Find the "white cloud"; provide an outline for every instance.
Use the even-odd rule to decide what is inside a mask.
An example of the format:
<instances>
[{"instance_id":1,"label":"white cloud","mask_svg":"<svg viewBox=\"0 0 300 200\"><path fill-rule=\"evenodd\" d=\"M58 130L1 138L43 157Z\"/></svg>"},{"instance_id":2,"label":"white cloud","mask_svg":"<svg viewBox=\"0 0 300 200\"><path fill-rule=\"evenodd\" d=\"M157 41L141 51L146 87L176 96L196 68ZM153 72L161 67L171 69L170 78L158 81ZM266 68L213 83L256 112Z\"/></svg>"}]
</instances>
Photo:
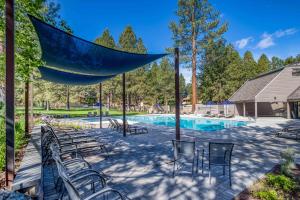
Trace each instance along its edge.
<instances>
[{"instance_id":1,"label":"white cloud","mask_svg":"<svg viewBox=\"0 0 300 200\"><path fill-rule=\"evenodd\" d=\"M270 34L264 33L262 36L262 38L257 45L257 48L264 49L275 45L275 43L274 43L272 34Z\"/></svg>"},{"instance_id":2,"label":"white cloud","mask_svg":"<svg viewBox=\"0 0 300 200\"><path fill-rule=\"evenodd\" d=\"M236 46L240 49L241 49L245 48L248 44L250 42L252 42L250 41L254 39L251 37L246 37L248 38L244 38L235 42Z\"/></svg>"},{"instance_id":3,"label":"white cloud","mask_svg":"<svg viewBox=\"0 0 300 200\"><path fill-rule=\"evenodd\" d=\"M268 48L275 45L274 39L275 40L277 38L281 38L286 36L295 34L298 30L294 28L290 28L290 29L281 30L277 30L277 31L271 34L265 33L261 36L262 39L258 42L257 47L257 48L264 49Z\"/></svg>"},{"instance_id":4,"label":"white cloud","mask_svg":"<svg viewBox=\"0 0 300 200\"><path fill-rule=\"evenodd\" d=\"M290 29L283 30L279 30L274 33L275 37L279 38L282 37L295 34L297 31L298 30L294 28L290 28Z\"/></svg>"}]
</instances>

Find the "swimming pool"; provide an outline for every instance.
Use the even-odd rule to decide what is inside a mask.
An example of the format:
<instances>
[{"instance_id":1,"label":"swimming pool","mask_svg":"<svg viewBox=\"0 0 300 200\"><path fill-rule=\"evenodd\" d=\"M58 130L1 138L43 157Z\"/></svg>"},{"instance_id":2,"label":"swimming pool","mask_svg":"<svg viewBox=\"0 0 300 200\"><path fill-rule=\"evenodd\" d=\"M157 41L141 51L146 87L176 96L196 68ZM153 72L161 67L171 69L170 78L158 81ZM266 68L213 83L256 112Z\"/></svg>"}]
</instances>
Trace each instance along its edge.
<instances>
[{"instance_id":1,"label":"swimming pool","mask_svg":"<svg viewBox=\"0 0 300 200\"><path fill-rule=\"evenodd\" d=\"M243 126L247 125L247 122L243 121L215 119L201 118L197 117L187 117L181 116L180 121L180 127L183 128L204 131L214 131L221 130L227 128ZM175 116L169 115L136 115L134 116L128 116L125 118L129 121L151 124L165 126L175 127ZM85 118L85 120L89 121L94 120L89 118ZM115 118L122 119L122 117L121 117L117 117ZM94 119L98 121L100 119Z\"/></svg>"}]
</instances>

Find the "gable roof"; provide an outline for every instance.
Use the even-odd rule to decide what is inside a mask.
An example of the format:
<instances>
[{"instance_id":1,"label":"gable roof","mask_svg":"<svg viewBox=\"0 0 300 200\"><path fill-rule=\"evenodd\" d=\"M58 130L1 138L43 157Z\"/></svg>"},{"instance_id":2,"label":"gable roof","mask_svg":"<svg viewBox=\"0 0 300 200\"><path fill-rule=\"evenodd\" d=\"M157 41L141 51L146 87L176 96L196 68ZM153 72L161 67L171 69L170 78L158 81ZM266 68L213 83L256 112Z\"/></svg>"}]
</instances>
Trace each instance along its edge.
<instances>
[{"instance_id":1,"label":"gable roof","mask_svg":"<svg viewBox=\"0 0 300 200\"><path fill-rule=\"evenodd\" d=\"M300 98L300 87L299 87L291 93L288 97L288 100L299 100Z\"/></svg>"},{"instance_id":2,"label":"gable roof","mask_svg":"<svg viewBox=\"0 0 300 200\"><path fill-rule=\"evenodd\" d=\"M245 82L232 96L229 100L233 102L255 101L255 96L269 83L285 68L280 68L266 73L261 74L256 77Z\"/></svg>"}]
</instances>

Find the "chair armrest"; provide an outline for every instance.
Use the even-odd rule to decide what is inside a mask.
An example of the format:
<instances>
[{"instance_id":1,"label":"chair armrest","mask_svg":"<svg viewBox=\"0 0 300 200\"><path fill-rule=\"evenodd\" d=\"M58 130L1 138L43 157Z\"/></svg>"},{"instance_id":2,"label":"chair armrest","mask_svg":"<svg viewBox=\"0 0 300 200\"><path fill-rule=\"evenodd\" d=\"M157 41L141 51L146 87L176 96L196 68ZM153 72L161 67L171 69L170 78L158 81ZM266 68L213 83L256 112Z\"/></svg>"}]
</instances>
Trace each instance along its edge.
<instances>
[{"instance_id":1,"label":"chair armrest","mask_svg":"<svg viewBox=\"0 0 300 200\"><path fill-rule=\"evenodd\" d=\"M72 181L72 182L77 183L75 182L79 183L84 180L91 180L91 182L95 182L99 181L102 185L104 188L106 185L106 180L101 174L94 170L86 169L88 170L84 170L76 174L73 174L73 175L69 177L72 178ZM87 173L81 176L79 175L83 174L83 172ZM77 178L73 178L71 177L75 177ZM75 176L79 176L77 177Z\"/></svg>"},{"instance_id":2,"label":"chair armrest","mask_svg":"<svg viewBox=\"0 0 300 200\"><path fill-rule=\"evenodd\" d=\"M118 191L109 187L106 187L101 190L85 198L84 200L91 200L96 198L97 197L103 195L104 197L106 193L111 192L117 194L115 195L119 195L120 199L123 200L130 200L128 199L130 198L126 197Z\"/></svg>"},{"instance_id":3,"label":"chair armrest","mask_svg":"<svg viewBox=\"0 0 300 200\"><path fill-rule=\"evenodd\" d=\"M75 163L84 163L88 165L89 167L90 165L88 162L81 158L74 158L72 159L71 159L63 161L63 164L67 166L67 165Z\"/></svg>"}]
</instances>

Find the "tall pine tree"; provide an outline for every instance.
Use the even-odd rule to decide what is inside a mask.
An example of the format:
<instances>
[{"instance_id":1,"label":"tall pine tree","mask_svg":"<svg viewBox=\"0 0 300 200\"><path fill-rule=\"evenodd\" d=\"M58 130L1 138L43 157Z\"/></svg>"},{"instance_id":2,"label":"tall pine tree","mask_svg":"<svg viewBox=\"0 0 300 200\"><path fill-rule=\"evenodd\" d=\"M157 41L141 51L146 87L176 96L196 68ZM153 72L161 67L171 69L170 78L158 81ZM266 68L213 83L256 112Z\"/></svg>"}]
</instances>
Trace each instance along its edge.
<instances>
[{"instance_id":1,"label":"tall pine tree","mask_svg":"<svg viewBox=\"0 0 300 200\"><path fill-rule=\"evenodd\" d=\"M225 24L222 25L220 21L220 15L211 5L207 0L178 0L178 6L177 15L179 19L178 22L179 23L173 22L169 25L173 33L173 37L175 44L175 46L180 47L180 53L184 56L184 60L188 62L187 66L192 68L192 112L196 111L195 110L195 106L198 100L197 95L197 66L199 66L199 59L204 51L200 48L205 46L208 38L217 38L224 33L227 29L227 25Z\"/></svg>"}]
</instances>

